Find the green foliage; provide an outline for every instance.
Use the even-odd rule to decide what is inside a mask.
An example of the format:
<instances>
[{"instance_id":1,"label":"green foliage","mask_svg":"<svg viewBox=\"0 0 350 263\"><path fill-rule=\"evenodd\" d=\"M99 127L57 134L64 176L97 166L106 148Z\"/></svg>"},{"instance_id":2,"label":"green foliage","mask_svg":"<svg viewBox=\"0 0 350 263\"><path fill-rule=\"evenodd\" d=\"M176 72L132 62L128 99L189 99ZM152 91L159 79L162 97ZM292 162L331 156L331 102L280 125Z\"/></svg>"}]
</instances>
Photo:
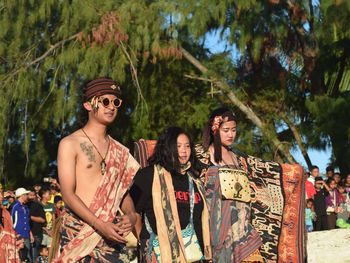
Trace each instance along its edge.
<instances>
[{"instance_id":1,"label":"green foliage","mask_svg":"<svg viewBox=\"0 0 350 263\"><path fill-rule=\"evenodd\" d=\"M220 104L230 105L240 118L239 134L237 146L240 150L269 159L279 158L269 139L220 93L208 94L211 90L217 91L215 84L196 79L200 74L182 57L179 47L183 46L204 65L209 68L209 73L200 77L214 76L228 83L238 98L252 109L273 134L278 133L279 138L288 148L297 147L296 141L285 121L285 117L296 126L304 139L305 147L321 148L332 144L335 159L343 171L349 171L350 167L342 162L341 156L349 156L341 141L348 140L349 130L345 126L335 132L330 127L339 122L348 124L342 111L347 110L350 75L349 65L350 45L349 16L350 4L346 1L323 1L319 4L310 5L310 1L254 1L250 0L222 1L217 0L137 1L91 1L15 0L0 2L0 122L0 175L15 182L24 175L27 180L55 173L55 163L58 140L80 126L78 120L81 113L81 86L86 80L100 76L111 76L122 86L124 103L115 125L111 127L111 134L127 145L139 138L156 138L161 130L170 125L182 126L192 134L195 140L199 140L202 127L212 109ZM220 32L221 39L226 45L226 51L213 55L203 45L208 33ZM324 117L333 120L325 126ZM329 105L326 112L322 103Z\"/></svg>"}]
</instances>

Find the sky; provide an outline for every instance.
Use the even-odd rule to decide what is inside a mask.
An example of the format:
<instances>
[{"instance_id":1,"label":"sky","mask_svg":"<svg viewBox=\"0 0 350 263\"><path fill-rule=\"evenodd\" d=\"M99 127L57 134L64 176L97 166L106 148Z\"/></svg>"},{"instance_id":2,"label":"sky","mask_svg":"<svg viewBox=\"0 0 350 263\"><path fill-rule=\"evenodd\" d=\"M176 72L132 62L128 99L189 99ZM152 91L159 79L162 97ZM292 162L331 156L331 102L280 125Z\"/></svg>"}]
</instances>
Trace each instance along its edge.
<instances>
[{"instance_id":1,"label":"sky","mask_svg":"<svg viewBox=\"0 0 350 263\"><path fill-rule=\"evenodd\" d=\"M207 35L205 41L205 46L213 53L217 53L222 52L225 50L231 50L231 55L234 60L240 57L239 56L236 46L232 45L228 45L226 41L220 40L219 32L214 32ZM331 156L331 148L329 148L324 151L316 150L308 150L309 156L313 165L317 165L319 168L321 174L325 174L326 167L328 166L329 160ZM304 168L308 168L307 167L306 163L299 149L298 149L291 152L296 161L301 164Z\"/></svg>"}]
</instances>

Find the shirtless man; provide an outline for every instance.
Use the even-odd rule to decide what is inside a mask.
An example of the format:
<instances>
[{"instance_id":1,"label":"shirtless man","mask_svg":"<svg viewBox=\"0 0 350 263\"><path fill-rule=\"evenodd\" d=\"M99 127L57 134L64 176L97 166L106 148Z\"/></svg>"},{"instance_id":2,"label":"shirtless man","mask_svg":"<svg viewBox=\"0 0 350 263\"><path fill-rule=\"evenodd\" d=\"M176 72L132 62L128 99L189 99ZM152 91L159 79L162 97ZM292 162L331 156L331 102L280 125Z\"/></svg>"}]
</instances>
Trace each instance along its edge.
<instances>
[{"instance_id":1,"label":"shirtless man","mask_svg":"<svg viewBox=\"0 0 350 263\"><path fill-rule=\"evenodd\" d=\"M128 193L128 189L139 166L126 148L108 135L106 129L115 119L122 102L120 98L120 89L114 81L108 78L101 78L88 82L84 88L84 107L88 113L88 120L84 127L61 140L58 151L58 172L63 199L68 209L63 213L60 234L60 244L54 261L59 262L75 261L88 262L94 260L94 262L124 262L121 252L122 244L128 242L125 238L133 229L137 220L132 201ZM124 216L117 216L118 207L124 212Z\"/></svg>"}]
</instances>

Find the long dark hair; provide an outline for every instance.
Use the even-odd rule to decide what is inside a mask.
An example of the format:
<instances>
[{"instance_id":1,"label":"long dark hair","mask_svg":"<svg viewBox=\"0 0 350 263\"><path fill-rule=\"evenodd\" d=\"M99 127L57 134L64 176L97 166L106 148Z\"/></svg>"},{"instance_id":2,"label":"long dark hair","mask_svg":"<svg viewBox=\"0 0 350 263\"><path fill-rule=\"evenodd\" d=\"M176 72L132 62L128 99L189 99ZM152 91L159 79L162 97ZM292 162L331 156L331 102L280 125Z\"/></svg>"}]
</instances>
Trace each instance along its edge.
<instances>
[{"instance_id":1,"label":"long dark hair","mask_svg":"<svg viewBox=\"0 0 350 263\"><path fill-rule=\"evenodd\" d=\"M214 109L210 116L203 130L203 135L202 140L203 146L206 151L209 147L212 142L214 145L214 160L218 163L222 161L221 142L220 134L218 131L215 135L212 130L213 122L215 117L219 116L223 118L225 120L219 125L221 126L223 122L228 121L235 121L237 124L237 119L235 114L228 109L224 107Z\"/></svg>"},{"instance_id":2,"label":"long dark hair","mask_svg":"<svg viewBox=\"0 0 350 263\"><path fill-rule=\"evenodd\" d=\"M177 144L177 139L179 135L183 134L187 136L190 142L191 153L189 161L191 162L191 166L190 171L195 177L198 177L203 167L196 157L192 140L188 133L181 128L177 127L169 127L163 131L159 137L152 156L148 160L150 165L159 165L163 167L168 171L172 173L175 172L179 173L181 170L181 165L179 161L178 155Z\"/></svg>"}]
</instances>

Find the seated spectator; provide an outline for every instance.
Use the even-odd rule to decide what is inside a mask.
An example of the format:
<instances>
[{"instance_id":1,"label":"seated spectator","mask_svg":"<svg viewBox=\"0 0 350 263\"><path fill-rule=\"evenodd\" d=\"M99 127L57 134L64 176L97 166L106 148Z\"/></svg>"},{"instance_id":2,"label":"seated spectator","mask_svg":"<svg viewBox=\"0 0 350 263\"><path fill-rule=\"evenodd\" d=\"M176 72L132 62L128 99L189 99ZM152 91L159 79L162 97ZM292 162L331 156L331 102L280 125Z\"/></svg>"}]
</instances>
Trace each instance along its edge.
<instances>
[{"instance_id":1,"label":"seated spectator","mask_svg":"<svg viewBox=\"0 0 350 263\"><path fill-rule=\"evenodd\" d=\"M312 232L313 230L313 221L315 220L314 203L313 199L309 199L306 201L305 218L305 223L307 231L308 232Z\"/></svg>"},{"instance_id":2,"label":"seated spectator","mask_svg":"<svg viewBox=\"0 0 350 263\"><path fill-rule=\"evenodd\" d=\"M327 179L327 184L329 188L328 193L325 199L326 203L327 220L328 224L328 229L335 229L336 225L337 213L342 212L340 207L339 207L341 199L340 195L337 189L337 185L335 180L332 178Z\"/></svg>"}]
</instances>

